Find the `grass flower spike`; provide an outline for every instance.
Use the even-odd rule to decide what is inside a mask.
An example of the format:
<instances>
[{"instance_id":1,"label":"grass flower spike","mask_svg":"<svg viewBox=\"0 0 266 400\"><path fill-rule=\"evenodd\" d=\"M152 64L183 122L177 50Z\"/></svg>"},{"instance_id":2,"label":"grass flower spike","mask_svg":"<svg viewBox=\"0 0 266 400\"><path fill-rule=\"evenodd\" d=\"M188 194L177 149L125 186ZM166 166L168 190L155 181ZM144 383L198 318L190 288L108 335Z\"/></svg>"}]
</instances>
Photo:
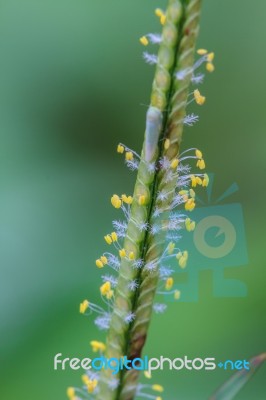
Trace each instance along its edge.
<instances>
[{"instance_id":1,"label":"grass flower spike","mask_svg":"<svg viewBox=\"0 0 266 400\"><path fill-rule=\"evenodd\" d=\"M110 202L120 216L113 223L113 231L104 236L106 250L95 262L97 268L109 273L103 274L100 289L103 307L84 299L80 306L80 313L87 315L96 314L95 323L100 330L107 331L106 344L95 340L91 341L92 352L99 352L109 359L114 357L120 361L125 355L129 361L140 357L146 340L152 312L160 314L166 310L166 303L155 303L155 295L167 295L178 301L182 295L176 285L172 276L174 272L168 265L170 259L175 260L176 268L189 268L189 254L187 249L179 248L179 242L183 230L190 232L194 231L193 211L196 206L197 200L195 191L199 186L206 187L209 181L202 152L195 148L179 151L184 126L193 126L199 119L198 115L186 113L191 101L203 106L206 99L196 86L204 80L204 73L199 71L204 64L207 70L212 73L214 54L199 48L197 60L194 60L196 39L198 34L201 0L169 0L166 12L159 8L154 11L162 27L162 33L145 33L139 40L141 45L145 47L159 45L158 54L143 52L143 58L149 64L156 65L155 74L152 87L150 104L146 116L146 126L143 147L140 155L120 142L116 148L129 169L137 172L136 182L133 194L112 194ZM163 387L157 383L143 384L138 382L139 370L123 368L115 377L110 370L95 371L89 370L82 379L83 385L80 389L69 388L67 394L70 399L131 400L136 397L145 399L162 400ZM191 94L190 89L191 84L196 85ZM150 380L151 375L146 372L145 377Z\"/></svg>"}]
</instances>

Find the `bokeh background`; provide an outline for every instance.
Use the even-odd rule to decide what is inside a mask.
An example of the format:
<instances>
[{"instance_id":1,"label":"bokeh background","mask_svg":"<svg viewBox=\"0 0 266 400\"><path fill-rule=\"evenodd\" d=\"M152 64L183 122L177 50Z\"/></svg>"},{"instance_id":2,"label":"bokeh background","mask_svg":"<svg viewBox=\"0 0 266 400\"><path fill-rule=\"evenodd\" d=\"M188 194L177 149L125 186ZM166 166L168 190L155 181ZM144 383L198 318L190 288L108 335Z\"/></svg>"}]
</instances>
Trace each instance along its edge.
<instances>
[{"instance_id":1,"label":"bokeh background","mask_svg":"<svg viewBox=\"0 0 266 400\"><path fill-rule=\"evenodd\" d=\"M0 187L1 327L0 336L1 358L1 398L8 400L25 399L64 400L67 386L80 384L80 373L72 371L58 372L53 371L53 356L60 351L66 356L85 356L90 354L89 340L104 337L96 331L92 321L78 315L79 302L85 298L97 301L100 272L95 268L94 259L104 250L103 235L111 229L111 221L116 214L108 200L113 193L132 192L134 175L127 171L121 159L114 151L119 140L139 151L142 143L145 117L154 69L144 64L138 39L143 33L161 30L153 12L155 6L165 7L167 1L135 0L94 1L90 0L2 0L0 8L0 177ZM265 130L266 122L265 103L266 81L265 25L266 1L228 0L204 0L200 37L198 44L216 52L216 72L207 78L202 90L207 96L206 106L200 109L200 121L197 126L186 130L183 145L202 148L210 170L215 173L214 198L223 193L231 183L237 182L240 189L229 201L241 203L243 207L249 258L249 264L225 270L225 276L241 280L248 285L248 296L244 298L214 298L212 292L212 271L204 271L200 277L200 300L195 303L170 303L167 314L153 318L145 354L155 357L161 355L172 357L186 354L191 357L210 356L223 359L248 358L265 350L265 227ZM166 387L164 399L204 400L232 373L218 370L214 372L159 372L155 379ZM239 400L266 399L265 366L238 396Z\"/></svg>"}]
</instances>

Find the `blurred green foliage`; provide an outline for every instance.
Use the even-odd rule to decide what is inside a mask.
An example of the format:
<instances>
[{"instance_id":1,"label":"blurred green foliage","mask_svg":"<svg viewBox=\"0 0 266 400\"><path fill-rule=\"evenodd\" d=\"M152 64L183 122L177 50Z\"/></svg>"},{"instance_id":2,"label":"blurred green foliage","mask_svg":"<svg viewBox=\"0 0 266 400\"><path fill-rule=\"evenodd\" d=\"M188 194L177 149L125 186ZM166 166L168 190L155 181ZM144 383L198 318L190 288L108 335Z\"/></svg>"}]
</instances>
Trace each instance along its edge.
<instances>
[{"instance_id":1,"label":"blurred green foliage","mask_svg":"<svg viewBox=\"0 0 266 400\"><path fill-rule=\"evenodd\" d=\"M135 177L123 167L121 158L114 153L117 142L121 141L139 151L143 138L145 114L154 70L143 63L138 38L144 33L160 29L152 11L156 6L165 7L167 1L131 0L96 1L88 0L2 0L0 18L0 136L0 171L1 193L0 197L1 295L1 329L0 334L2 387L1 398L11 400L22 398L44 400L65 399L65 387L80 383L79 373L71 371L53 372L53 356L60 351L66 356L90 355L89 340L100 337L91 320L84 319L78 313L79 302L85 298L98 299L99 274L94 265L94 259L104 250L103 235L111 229L111 221L116 214L108 200L113 193L132 192ZM248 266L228 269L226 276L242 280L248 284L249 296L243 299L218 299L212 297L212 276L210 271L202 273L200 283L201 300L194 304L182 303L169 305L168 313L153 318L146 354L153 356L213 356L219 358L247 358L265 350L265 236L262 228L265 217L265 137L266 115L264 110L266 54L264 50L266 1L226 0L204 0L199 46L216 51L216 72L207 79L201 91L207 95L206 107L200 109L200 121L197 126L186 130L183 145L202 148L210 170L216 174L214 196L218 196L233 182L239 183L240 191L232 196L231 201L241 202L244 210L249 257ZM214 372L156 372L156 379L166 387L165 399L204 400L231 374L227 371L218 370ZM242 400L265 399L264 368L237 398Z\"/></svg>"}]
</instances>

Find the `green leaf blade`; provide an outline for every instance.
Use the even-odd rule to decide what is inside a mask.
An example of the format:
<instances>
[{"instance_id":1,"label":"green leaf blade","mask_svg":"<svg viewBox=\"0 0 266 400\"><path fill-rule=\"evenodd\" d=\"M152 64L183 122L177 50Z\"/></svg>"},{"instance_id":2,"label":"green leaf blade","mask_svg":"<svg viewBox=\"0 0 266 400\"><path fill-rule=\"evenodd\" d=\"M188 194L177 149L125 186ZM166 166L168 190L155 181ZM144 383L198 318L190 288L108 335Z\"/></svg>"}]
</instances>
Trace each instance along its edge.
<instances>
[{"instance_id":1,"label":"green leaf blade","mask_svg":"<svg viewBox=\"0 0 266 400\"><path fill-rule=\"evenodd\" d=\"M243 369L237 372L226 382L215 392L209 400L232 400L257 371L266 360L266 352L261 354L251 359L249 363L250 367L250 370Z\"/></svg>"}]
</instances>

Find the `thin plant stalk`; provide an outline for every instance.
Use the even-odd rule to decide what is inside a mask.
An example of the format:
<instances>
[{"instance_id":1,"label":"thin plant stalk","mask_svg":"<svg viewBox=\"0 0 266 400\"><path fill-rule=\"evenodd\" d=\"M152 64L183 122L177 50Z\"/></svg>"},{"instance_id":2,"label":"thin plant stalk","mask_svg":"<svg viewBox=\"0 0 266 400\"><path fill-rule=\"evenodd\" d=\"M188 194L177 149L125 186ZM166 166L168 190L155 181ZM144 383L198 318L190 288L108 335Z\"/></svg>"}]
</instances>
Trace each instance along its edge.
<instances>
[{"instance_id":1,"label":"thin plant stalk","mask_svg":"<svg viewBox=\"0 0 266 400\"><path fill-rule=\"evenodd\" d=\"M176 185L176 175L167 180L165 171L158 168L151 170L150 165L158 165L158 160L166 157L170 162L178 156L181 139L191 77L193 69L195 45L198 34L201 0L170 0L166 12L166 21L163 28L162 39L159 50L157 66L153 83L151 97L151 105L148 112L144 144L136 181L126 236L124 242L123 247L128 254L133 253L135 258L143 260L143 266L139 268L132 268L132 262L126 258L122 259L115 295L114 305L109 332L107 338L106 357L120 359L125 356L130 360L140 357L147 337L159 275L158 266L163 250L164 235L154 235L147 230L140 231L139 226L147 225L152 226L157 223L153 213L157 208L167 213L171 208ZM132 400L136 395L138 375L138 371L134 369L128 371L124 369L118 374L119 384L116 390L111 391L107 384L111 371L102 371L103 377L99 384L98 400ZM139 281L139 286L133 294L129 287L131 281ZM187 71L186 75L181 81L176 78L178 71ZM166 199L158 198L157 194L162 191L167 193ZM126 318L131 313L135 317L129 325ZM154 265L153 271L148 267Z\"/></svg>"}]
</instances>

